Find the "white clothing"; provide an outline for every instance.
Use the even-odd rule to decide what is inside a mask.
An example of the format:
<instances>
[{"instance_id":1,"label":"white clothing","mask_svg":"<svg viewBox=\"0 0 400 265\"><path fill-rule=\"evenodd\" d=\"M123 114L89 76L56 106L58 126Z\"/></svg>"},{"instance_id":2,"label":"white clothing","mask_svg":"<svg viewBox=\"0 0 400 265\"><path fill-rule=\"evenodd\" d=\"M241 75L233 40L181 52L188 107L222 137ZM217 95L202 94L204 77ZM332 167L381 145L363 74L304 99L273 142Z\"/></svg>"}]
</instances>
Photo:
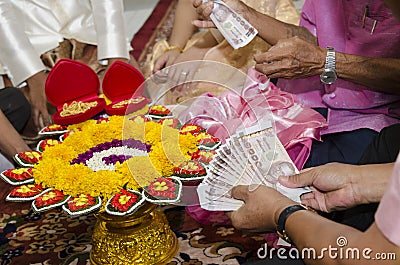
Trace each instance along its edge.
<instances>
[{"instance_id":1,"label":"white clothing","mask_svg":"<svg viewBox=\"0 0 400 265\"><path fill-rule=\"evenodd\" d=\"M18 85L34 74L45 69L40 57L43 53L56 48L63 39L74 39L84 43L98 45L98 60L102 61L108 58L129 58L130 45L127 36L124 18L123 0L0 0L0 61L2 65L0 69L0 74L7 73L14 85ZM0 88L4 86L0 77Z\"/></svg>"}]
</instances>

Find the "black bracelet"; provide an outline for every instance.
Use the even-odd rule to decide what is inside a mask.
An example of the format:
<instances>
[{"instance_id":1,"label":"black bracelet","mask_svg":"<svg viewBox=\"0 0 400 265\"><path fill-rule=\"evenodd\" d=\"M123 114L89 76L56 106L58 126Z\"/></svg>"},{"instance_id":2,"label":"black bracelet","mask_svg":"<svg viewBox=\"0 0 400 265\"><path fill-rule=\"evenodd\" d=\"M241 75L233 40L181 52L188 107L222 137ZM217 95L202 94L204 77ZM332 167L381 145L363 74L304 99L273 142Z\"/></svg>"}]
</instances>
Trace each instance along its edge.
<instances>
[{"instance_id":1,"label":"black bracelet","mask_svg":"<svg viewBox=\"0 0 400 265\"><path fill-rule=\"evenodd\" d=\"M292 242L288 236L285 229L285 226L287 218L293 213L300 210L308 210L308 208L307 207L303 205L298 204L296 205L292 205L284 209L279 216L277 226L277 233L279 236L280 237L289 243L293 243Z\"/></svg>"}]
</instances>

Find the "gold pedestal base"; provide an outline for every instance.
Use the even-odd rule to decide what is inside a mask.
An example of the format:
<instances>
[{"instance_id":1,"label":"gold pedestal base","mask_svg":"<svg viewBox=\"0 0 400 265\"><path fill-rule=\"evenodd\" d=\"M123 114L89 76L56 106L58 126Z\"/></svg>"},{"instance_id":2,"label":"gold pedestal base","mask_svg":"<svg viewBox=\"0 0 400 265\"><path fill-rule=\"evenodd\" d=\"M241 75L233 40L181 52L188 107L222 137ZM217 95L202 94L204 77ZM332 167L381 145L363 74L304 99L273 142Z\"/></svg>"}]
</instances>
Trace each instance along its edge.
<instances>
[{"instance_id":1,"label":"gold pedestal base","mask_svg":"<svg viewBox=\"0 0 400 265\"><path fill-rule=\"evenodd\" d=\"M174 257L178 250L178 242L176 236L171 230L164 214L156 209L155 205L148 203L141 206L139 210L132 215L124 217L112 216L105 213L98 214L92 237L93 241L90 256L91 265L106 265L157 264L164 264Z\"/></svg>"}]
</instances>

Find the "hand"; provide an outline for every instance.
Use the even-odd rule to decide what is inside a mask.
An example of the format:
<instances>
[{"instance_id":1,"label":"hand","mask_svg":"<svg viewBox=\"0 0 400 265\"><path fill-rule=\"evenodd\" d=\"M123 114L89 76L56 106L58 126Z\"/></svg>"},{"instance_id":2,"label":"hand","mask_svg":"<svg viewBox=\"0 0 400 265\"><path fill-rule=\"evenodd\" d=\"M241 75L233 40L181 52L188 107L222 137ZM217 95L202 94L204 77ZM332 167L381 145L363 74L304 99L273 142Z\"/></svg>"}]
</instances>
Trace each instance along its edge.
<instances>
[{"instance_id":1,"label":"hand","mask_svg":"<svg viewBox=\"0 0 400 265\"><path fill-rule=\"evenodd\" d=\"M202 20L195 20L191 23L196 26L202 28L211 28L215 27L214 23L211 21L210 16L214 7L214 5L213 1L208 1L204 3L200 0L194 0L193 5L196 9L196 11L199 15ZM225 0L224 3L241 15L247 20L249 20L248 16L249 12L248 7L240 1L236 0Z\"/></svg>"},{"instance_id":2,"label":"hand","mask_svg":"<svg viewBox=\"0 0 400 265\"><path fill-rule=\"evenodd\" d=\"M292 38L280 40L266 52L261 54L255 55L254 57L256 64L255 68L270 78L279 78L292 79L303 78L321 74L324 68L325 60L326 50L316 45L310 43L297 37L292 37Z\"/></svg>"},{"instance_id":3,"label":"hand","mask_svg":"<svg viewBox=\"0 0 400 265\"><path fill-rule=\"evenodd\" d=\"M296 203L273 189L266 186L260 185L254 191L251 186L238 186L233 188L231 192L233 198L235 198L244 201L245 204L236 211L226 213L231 220L234 227L250 232L262 232L275 231L280 213L287 207Z\"/></svg>"},{"instance_id":4,"label":"hand","mask_svg":"<svg viewBox=\"0 0 400 265\"><path fill-rule=\"evenodd\" d=\"M170 51L166 51L165 53L158 57L154 65L153 73L155 73L159 71L164 68L171 66L179 56L180 56L181 52L177 50L168 50Z\"/></svg>"},{"instance_id":5,"label":"hand","mask_svg":"<svg viewBox=\"0 0 400 265\"><path fill-rule=\"evenodd\" d=\"M45 85L46 77L45 73L41 71L29 78L27 80L29 92L29 100L31 104L32 108L32 115L34 123L37 130L40 130L42 126L47 126L52 124L51 118L48 112L47 107L47 102L45 92Z\"/></svg>"},{"instance_id":6,"label":"hand","mask_svg":"<svg viewBox=\"0 0 400 265\"><path fill-rule=\"evenodd\" d=\"M189 94L193 84L189 81L192 81L198 69L202 62L199 60L202 60L209 49L210 48L202 48L195 46L193 46L178 55L170 66L163 69L163 70L156 72L154 76L159 80L161 80L165 83L166 81L168 86L173 89L174 93L181 94ZM182 85L178 85L178 84L186 82L186 83Z\"/></svg>"},{"instance_id":7,"label":"hand","mask_svg":"<svg viewBox=\"0 0 400 265\"><path fill-rule=\"evenodd\" d=\"M30 147L26 144L20 135L13 126L1 110L0 111L0 135L3 135L0 138L0 149L5 156L11 161L16 153L22 152L31 151Z\"/></svg>"},{"instance_id":8,"label":"hand","mask_svg":"<svg viewBox=\"0 0 400 265\"><path fill-rule=\"evenodd\" d=\"M324 165L304 170L299 174L288 177L280 177L278 182L287 187L292 188L310 186L312 192L301 195L301 202L305 205L321 211L328 212L347 209L357 205L361 203L361 196L359 193L359 188L355 187L357 182L354 176L359 175L357 172L359 166L335 163L331 163Z\"/></svg>"}]
</instances>

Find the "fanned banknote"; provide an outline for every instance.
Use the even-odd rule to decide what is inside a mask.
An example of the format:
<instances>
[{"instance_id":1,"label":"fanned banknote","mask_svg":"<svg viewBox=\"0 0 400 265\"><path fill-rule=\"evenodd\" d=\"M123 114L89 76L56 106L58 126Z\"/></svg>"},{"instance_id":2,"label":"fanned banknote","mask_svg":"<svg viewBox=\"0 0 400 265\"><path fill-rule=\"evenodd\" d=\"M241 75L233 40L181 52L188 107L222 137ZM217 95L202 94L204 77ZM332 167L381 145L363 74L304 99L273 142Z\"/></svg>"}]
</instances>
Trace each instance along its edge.
<instances>
[{"instance_id":1,"label":"fanned banknote","mask_svg":"<svg viewBox=\"0 0 400 265\"><path fill-rule=\"evenodd\" d=\"M214 7L211 15L209 16L214 23L217 28L232 47L236 49L243 47L250 43L259 32L244 18L228 6L221 0L214 0ZM203 2L207 2L207 0L203 0Z\"/></svg>"},{"instance_id":2,"label":"fanned banknote","mask_svg":"<svg viewBox=\"0 0 400 265\"><path fill-rule=\"evenodd\" d=\"M198 194L201 207L207 210L231 211L236 210L244 203L231 197L230 191L234 186L241 185L251 185L254 189L259 185L265 185L276 189L286 196L295 201L299 202L301 194L311 191L307 188L303 188L291 189L284 187L278 183L279 176L287 175L292 175L299 172L274 132L270 122L262 122L259 124L239 131L228 139L225 144L220 147L213 159L209 164L208 173L205 179L198 187Z\"/></svg>"}]
</instances>

